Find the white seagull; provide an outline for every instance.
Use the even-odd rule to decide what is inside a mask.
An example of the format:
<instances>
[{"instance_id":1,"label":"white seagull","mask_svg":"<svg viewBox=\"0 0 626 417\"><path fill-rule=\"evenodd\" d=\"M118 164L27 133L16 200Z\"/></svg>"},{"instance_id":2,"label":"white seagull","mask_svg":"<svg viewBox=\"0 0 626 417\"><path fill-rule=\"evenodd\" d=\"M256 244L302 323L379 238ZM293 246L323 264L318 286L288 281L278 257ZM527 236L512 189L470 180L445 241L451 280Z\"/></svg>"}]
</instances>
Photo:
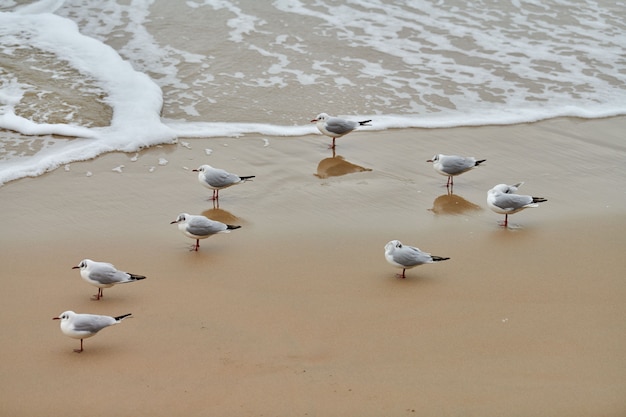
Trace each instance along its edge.
<instances>
[{"instance_id":1,"label":"white seagull","mask_svg":"<svg viewBox=\"0 0 626 417\"><path fill-rule=\"evenodd\" d=\"M131 316L131 313L115 317L101 315L83 314L78 314L72 311L66 311L57 317L54 317L53 320L61 320L60 325L60 329L65 335L75 339L80 339L80 349L74 349L74 351L79 353L83 351L83 339L91 337L106 327L120 323L124 319Z\"/></svg>"},{"instance_id":2,"label":"white seagull","mask_svg":"<svg viewBox=\"0 0 626 417\"><path fill-rule=\"evenodd\" d=\"M180 231L186 236L196 240L196 243L191 250L198 251L200 239L204 239L218 233L228 233L232 230L240 228L242 226L228 225L221 222L212 220L202 215L192 215L185 213L180 213L176 219L169 224L177 224Z\"/></svg>"},{"instance_id":3,"label":"white seagull","mask_svg":"<svg viewBox=\"0 0 626 417\"><path fill-rule=\"evenodd\" d=\"M98 293L92 297L93 299L98 300L103 297L103 288L108 288L118 284L133 282L145 279L145 276L133 274L118 270L111 263L93 261L89 259L84 259L76 266L72 267L72 269L80 269L80 274L83 279L90 284L98 288Z\"/></svg>"},{"instance_id":4,"label":"white seagull","mask_svg":"<svg viewBox=\"0 0 626 417\"><path fill-rule=\"evenodd\" d=\"M315 119L311 120L311 123L316 123L317 127L321 133L333 139L331 149L335 149L335 139L343 136L351 132L360 126L369 126L367 123L371 122L371 120L362 121L358 122L331 116L325 113L320 113Z\"/></svg>"},{"instance_id":5,"label":"white seagull","mask_svg":"<svg viewBox=\"0 0 626 417\"><path fill-rule=\"evenodd\" d=\"M401 278L405 279L405 270L410 269L423 264L436 262L451 259L448 257L442 257L429 254L415 247L403 245L399 240L392 240L385 245L385 258L391 265L402 269L402 274L397 274Z\"/></svg>"},{"instance_id":6,"label":"white seagull","mask_svg":"<svg viewBox=\"0 0 626 417\"><path fill-rule=\"evenodd\" d=\"M447 183L447 187L453 186L453 177L459 175L472 169L486 161L487 159L477 160L473 157L467 157L452 155L437 154L432 157L433 158L426 161L428 162L432 162L434 169L440 174L448 177Z\"/></svg>"},{"instance_id":7,"label":"white seagull","mask_svg":"<svg viewBox=\"0 0 626 417\"><path fill-rule=\"evenodd\" d=\"M219 190L250 180L256 176L241 176L230 173L222 169L216 168L206 164L201 166L197 169L194 169L193 172L198 172L198 181L204 186L213 190L212 200L219 200Z\"/></svg>"},{"instance_id":8,"label":"white seagull","mask_svg":"<svg viewBox=\"0 0 626 417\"><path fill-rule=\"evenodd\" d=\"M508 227L508 215L516 213L527 208L537 208L539 203L547 201L547 199L540 197L533 197L529 195L524 195L514 194L523 183L519 183L514 185L498 184L488 191L487 196L487 204L491 210L497 213L505 215L504 227Z\"/></svg>"}]
</instances>

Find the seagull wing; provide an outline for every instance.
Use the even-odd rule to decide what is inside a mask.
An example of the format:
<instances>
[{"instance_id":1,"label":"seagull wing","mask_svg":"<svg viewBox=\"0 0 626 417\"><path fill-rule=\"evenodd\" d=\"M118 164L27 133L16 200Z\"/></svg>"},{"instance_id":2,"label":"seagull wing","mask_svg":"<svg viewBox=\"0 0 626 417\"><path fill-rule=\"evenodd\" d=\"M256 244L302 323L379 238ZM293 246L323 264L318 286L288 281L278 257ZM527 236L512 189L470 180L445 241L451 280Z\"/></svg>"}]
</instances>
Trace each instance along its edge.
<instances>
[{"instance_id":1,"label":"seagull wing","mask_svg":"<svg viewBox=\"0 0 626 417\"><path fill-rule=\"evenodd\" d=\"M214 187L221 188L229 186L241 181L240 177L236 175L221 169L214 169L205 174L207 181L210 185Z\"/></svg>"},{"instance_id":2,"label":"seagull wing","mask_svg":"<svg viewBox=\"0 0 626 417\"><path fill-rule=\"evenodd\" d=\"M420 265L424 263L429 263L433 260L428 253L423 252L417 248L408 246L404 246L394 252L394 256L393 257L394 261L404 266L408 267Z\"/></svg>"},{"instance_id":3,"label":"seagull wing","mask_svg":"<svg viewBox=\"0 0 626 417\"><path fill-rule=\"evenodd\" d=\"M89 278L102 284L113 284L127 280L128 276L125 272L119 271L111 264L107 263L99 263L93 265L89 272Z\"/></svg>"},{"instance_id":4,"label":"seagull wing","mask_svg":"<svg viewBox=\"0 0 626 417\"><path fill-rule=\"evenodd\" d=\"M451 156L449 157L444 157L440 162L442 166L443 171L451 175L456 175L468 170L475 166L476 162L474 158Z\"/></svg>"},{"instance_id":5,"label":"seagull wing","mask_svg":"<svg viewBox=\"0 0 626 417\"><path fill-rule=\"evenodd\" d=\"M348 133L355 129L358 123L353 121L348 120L334 117L330 117L326 122L325 129L334 134L341 135Z\"/></svg>"},{"instance_id":6,"label":"seagull wing","mask_svg":"<svg viewBox=\"0 0 626 417\"><path fill-rule=\"evenodd\" d=\"M533 197L526 195L511 194L501 193L497 195L496 194L493 204L498 207L504 210L516 210L524 207L528 205L533 203Z\"/></svg>"},{"instance_id":7,"label":"seagull wing","mask_svg":"<svg viewBox=\"0 0 626 417\"><path fill-rule=\"evenodd\" d=\"M75 331L83 332L96 333L104 328L116 323L116 320L112 317L108 316L85 314L74 316L73 324L72 322Z\"/></svg>"},{"instance_id":8,"label":"seagull wing","mask_svg":"<svg viewBox=\"0 0 626 417\"><path fill-rule=\"evenodd\" d=\"M223 223L216 221L211 220L205 217L197 216L190 219L187 224L187 231L192 234L198 236L207 236L213 234L218 233L222 231L227 230L227 226Z\"/></svg>"}]
</instances>

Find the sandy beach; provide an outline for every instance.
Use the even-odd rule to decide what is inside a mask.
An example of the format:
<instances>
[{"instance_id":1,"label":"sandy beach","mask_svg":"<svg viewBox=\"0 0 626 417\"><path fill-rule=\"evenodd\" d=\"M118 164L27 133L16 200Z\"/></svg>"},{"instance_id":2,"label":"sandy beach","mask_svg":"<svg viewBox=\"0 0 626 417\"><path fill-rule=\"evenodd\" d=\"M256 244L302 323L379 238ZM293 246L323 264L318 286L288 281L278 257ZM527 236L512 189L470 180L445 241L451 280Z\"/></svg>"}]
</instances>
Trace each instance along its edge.
<instances>
[{"instance_id":1,"label":"sandy beach","mask_svg":"<svg viewBox=\"0 0 626 417\"><path fill-rule=\"evenodd\" d=\"M238 138L188 139L135 154L113 153L58 169L41 177L14 181L0 188L3 281L0 414L6 416L478 416L626 416L626 259L625 116L600 120L558 119L523 125L429 130L411 129L353 133L338 140L334 159L326 136L288 138L253 135ZM65 311L113 315L133 313L133 317L86 340L84 353L74 353L80 342L62 335L54 317ZM89 299L97 290L83 281L73 267L85 258L110 262L123 270L148 276L146 280L104 290L102 301ZM511 216L508 230L497 225L504 218L486 208L486 191L496 184L526 182L519 192L544 197L549 201ZM384 260L383 246L393 238L451 260L409 270L404 281L394 275L399 272ZM181 211L243 226L238 230L201 241L199 252L188 251L193 242L170 224ZM220 207L215 207L191 170L205 163L256 179L220 192ZM488 160L483 165L456 178L452 196L446 193L445 180L425 161L437 153L460 154Z\"/></svg>"}]
</instances>

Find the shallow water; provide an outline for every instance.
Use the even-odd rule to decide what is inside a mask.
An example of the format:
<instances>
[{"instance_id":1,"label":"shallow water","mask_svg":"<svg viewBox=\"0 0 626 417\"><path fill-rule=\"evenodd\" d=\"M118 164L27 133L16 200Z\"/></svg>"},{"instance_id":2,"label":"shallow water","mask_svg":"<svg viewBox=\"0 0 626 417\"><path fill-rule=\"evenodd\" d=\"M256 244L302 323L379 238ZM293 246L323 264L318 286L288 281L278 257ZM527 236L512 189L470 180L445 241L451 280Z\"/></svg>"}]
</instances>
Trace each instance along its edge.
<instances>
[{"instance_id":1,"label":"shallow water","mask_svg":"<svg viewBox=\"0 0 626 417\"><path fill-rule=\"evenodd\" d=\"M318 112L375 119L370 130L409 127L441 127L529 122L558 116L603 117L626 113L626 59L622 51L626 40L626 26L619 3L586 1L512 2L483 1L467 3L424 1L401 5L382 0L349 2L278 0L271 3L248 1L109 1L45 1L37 2L12 2L0 7L0 127L23 135L4 134L0 146L0 183L28 175L35 176L69 162L91 158L112 150L132 151L186 137L240 136L250 132L283 137L319 133L309 122ZM23 146L34 141L25 135L33 135L40 146ZM64 137L84 138L69 143Z\"/></svg>"}]
</instances>

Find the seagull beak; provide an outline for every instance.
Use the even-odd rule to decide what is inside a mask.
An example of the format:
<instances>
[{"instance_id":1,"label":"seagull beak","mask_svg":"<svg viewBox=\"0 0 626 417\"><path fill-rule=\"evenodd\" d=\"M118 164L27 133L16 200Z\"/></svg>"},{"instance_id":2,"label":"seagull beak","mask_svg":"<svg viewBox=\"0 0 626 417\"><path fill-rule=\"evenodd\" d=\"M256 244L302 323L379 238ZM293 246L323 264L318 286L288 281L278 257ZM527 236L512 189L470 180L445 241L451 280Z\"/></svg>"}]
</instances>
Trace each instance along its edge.
<instances>
[{"instance_id":1,"label":"seagull beak","mask_svg":"<svg viewBox=\"0 0 626 417\"><path fill-rule=\"evenodd\" d=\"M171 222L170 223L170 224L174 224L178 222L176 220Z\"/></svg>"},{"instance_id":2,"label":"seagull beak","mask_svg":"<svg viewBox=\"0 0 626 417\"><path fill-rule=\"evenodd\" d=\"M316 119L314 119L309 122L313 123L319 121Z\"/></svg>"},{"instance_id":3,"label":"seagull beak","mask_svg":"<svg viewBox=\"0 0 626 417\"><path fill-rule=\"evenodd\" d=\"M425 162L434 162L432 161L434 160L430 159Z\"/></svg>"},{"instance_id":4,"label":"seagull beak","mask_svg":"<svg viewBox=\"0 0 626 417\"><path fill-rule=\"evenodd\" d=\"M192 172L199 172L199 170L197 169L193 169Z\"/></svg>"},{"instance_id":5,"label":"seagull beak","mask_svg":"<svg viewBox=\"0 0 626 417\"><path fill-rule=\"evenodd\" d=\"M78 269L81 267L77 266L73 266L72 269Z\"/></svg>"},{"instance_id":6,"label":"seagull beak","mask_svg":"<svg viewBox=\"0 0 626 417\"><path fill-rule=\"evenodd\" d=\"M61 318L57 317L53 317L52 320L58 320Z\"/></svg>"}]
</instances>

